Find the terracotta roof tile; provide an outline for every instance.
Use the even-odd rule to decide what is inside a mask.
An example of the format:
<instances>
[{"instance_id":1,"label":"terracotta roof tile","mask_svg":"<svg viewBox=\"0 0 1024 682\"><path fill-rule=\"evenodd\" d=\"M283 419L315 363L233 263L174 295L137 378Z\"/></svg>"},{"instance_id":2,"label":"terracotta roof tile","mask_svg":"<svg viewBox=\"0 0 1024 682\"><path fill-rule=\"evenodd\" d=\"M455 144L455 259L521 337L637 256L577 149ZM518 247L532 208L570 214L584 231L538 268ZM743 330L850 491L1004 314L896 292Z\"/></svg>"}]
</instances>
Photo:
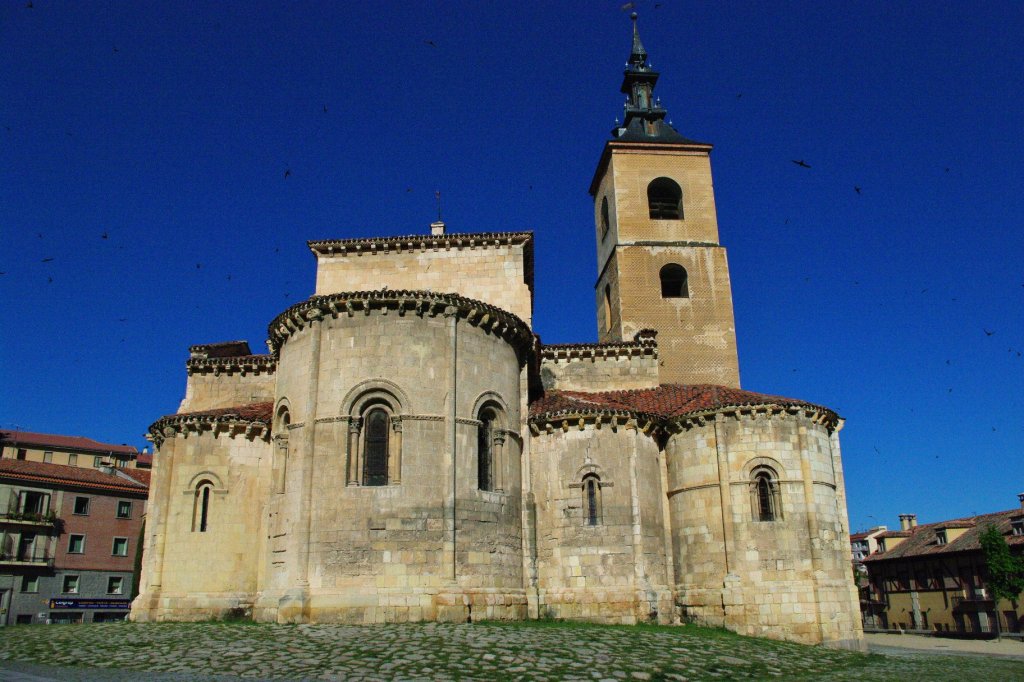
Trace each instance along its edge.
<instances>
[{"instance_id":1,"label":"terracotta roof tile","mask_svg":"<svg viewBox=\"0 0 1024 682\"><path fill-rule=\"evenodd\" d=\"M135 492L145 494L148 489L148 483L143 483L138 479L128 480L114 473L106 473L98 469L71 466L24 460L0 459L0 478L4 478L43 483L73 485L94 488Z\"/></svg>"},{"instance_id":2,"label":"terracotta roof tile","mask_svg":"<svg viewBox=\"0 0 1024 682\"><path fill-rule=\"evenodd\" d=\"M42 447L50 447L67 450L87 451L101 453L115 453L127 455L137 454L137 449L133 446L123 444L119 445L104 443L80 436L69 436L23 431L15 431L5 430L0 432L0 443L7 445L26 445Z\"/></svg>"},{"instance_id":3,"label":"terracotta roof tile","mask_svg":"<svg viewBox=\"0 0 1024 682\"><path fill-rule=\"evenodd\" d=\"M879 561L920 556L980 550L979 538L988 525L994 525L1004 536L1010 546L1024 546L1024 536L1012 535L1011 519L1021 514L1021 508L928 524L920 524L907 531L891 531L885 534L888 537L906 537L903 541L884 552L877 552L865 558L865 561ZM942 545L939 544L935 531L949 528L961 528L965 529L962 535Z\"/></svg>"},{"instance_id":4,"label":"terracotta roof tile","mask_svg":"<svg viewBox=\"0 0 1024 682\"><path fill-rule=\"evenodd\" d=\"M235 406L167 415L162 419L170 419L194 417L198 418L207 417L211 418L228 417L236 417L241 420L248 421L256 421L266 423L270 423L273 411L273 402L260 402Z\"/></svg>"},{"instance_id":5,"label":"terracotta roof tile","mask_svg":"<svg viewBox=\"0 0 1024 682\"><path fill-rule=\"evenodd\" d=\"M132 478L148 487L151 482L151 470L147 469L129 468L119 470L124 474Z\"/></svg>"},{"instance_id":6,"label":"terracotta roof tile","mask_svg":"<svg viewBox=\"0 0 1024 682\"><path fill-rule=\"evenodd\" d=\"M668 419L720 408L731 407L773 405L783 407L795 406L821 410L834 414L826 408L807 402L775 395L763 394L716 385L688 385L664 384L656 388L606 392L550 391L530 405L531 418L567 412L626 412Z\"/></svg>"}]
</instances>

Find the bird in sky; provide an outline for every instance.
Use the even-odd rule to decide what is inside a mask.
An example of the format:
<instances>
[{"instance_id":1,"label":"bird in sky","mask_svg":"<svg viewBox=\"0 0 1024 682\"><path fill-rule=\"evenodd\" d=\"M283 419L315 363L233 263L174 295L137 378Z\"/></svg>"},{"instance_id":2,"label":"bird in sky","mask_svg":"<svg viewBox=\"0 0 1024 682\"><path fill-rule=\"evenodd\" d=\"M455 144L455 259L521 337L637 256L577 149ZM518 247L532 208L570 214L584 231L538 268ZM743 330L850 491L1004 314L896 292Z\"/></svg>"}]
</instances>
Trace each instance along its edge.
<instances>
[{"instance_id":1,"label":"bird in sky","mask_svg":"<svg viewBox=\"0 0 1024 682\"><path fill-rule=\"evenodd\" d=\"M286 170L284 173L284 178L286 178L286 179L291 175L291 171L290 169L286 169Z\"/></svg>"},{"instance_id":2,"label":"bird in sky","mask_svg":"<svg viewBox=\"0 0 1024 682\"><path fill-rule=\"evenodd\" d=\"M196 265L196 269L201 269L201 263L197 263Z\"/></svg>"},{"instance_id":3,"label":"bird in sky","mask_svg":"<svg viewBox=\"0 0 1024 682\"><path fill-rule=\"evenodd\" d=\"M101 236L101 239L106 240L108 239L108 232L104 231Z\"/></svg>"},{"instance_id":4,"label":"bird in sky","mask_svg":"<svg viewBox=\"0 0 1024 682\"><path fill-rule=\"evenodd\" d=\"M854 189L857 194L860 195L862 191L860 186L854 186Z\"/></svg>"},{"instance_id":5,"label":"bird in sky","mask_svg":"<svg viewBox=\"0 0 1024 682\"><path fill-rule=\"evenodd\" d=\"M328 113L328 107L325 105L323 105L323 111L324 113Z\"/></svg>"},{"instance_id":6,"label":"bird in sky","mask_svg":"<svg viewBox=\"0 0 1024 682\"><path fill-rule=\"evenodd\" d=\"M54 259L53 257L49 257L41 260L42 263L45 263L53 261Z\"/></svg>"},{"instance_id":7,"label":"bird in sky","mask_svg":"<svg viewBox=\"0 0 1024 682\"><path fill-rule=\"evenodd\" d=\"M51 277L48 277L48 283L52 283L53 281L52 275Z\"/></svg>"},{"instance_id":8,"label":"bird in sky","mask_svg":"<svg viewBox=\"0 0 1024 682\"><path fill-rule=\"evenodd\" d=\"M791 162L803 168L811 169L810 165L806 163L803 159L799 160L791 160Z\"/></svg>"},{"instance_id":9,"label":"bird in sky","mask_svg":"<svg viewBox=\"0 0 1024 682\"><path fill-rule=\"evenodd\" d=\"M424 40L423 43L432 47L437 47L437 45L431 40Z\"/></svg>"},{"instance_id":10,"label":"bird in sky","mask_svg":"<svg viewBox=\"0 0 1024 682\"><path fill-rule=\"evenodd\" d=\"M994 335L995 331L990 331L987 329L983 329L984 333L989 337L993 335Z\"/></svg>"}]
</instances>

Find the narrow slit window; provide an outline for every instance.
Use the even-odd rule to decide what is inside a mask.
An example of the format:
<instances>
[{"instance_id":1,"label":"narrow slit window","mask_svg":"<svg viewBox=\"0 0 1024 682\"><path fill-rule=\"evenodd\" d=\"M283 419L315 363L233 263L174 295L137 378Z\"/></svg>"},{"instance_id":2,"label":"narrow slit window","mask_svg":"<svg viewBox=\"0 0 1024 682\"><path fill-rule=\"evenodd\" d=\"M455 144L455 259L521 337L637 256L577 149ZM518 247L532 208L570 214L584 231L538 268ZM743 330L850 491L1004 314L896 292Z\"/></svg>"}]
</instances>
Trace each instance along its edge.
<instances>
[{"instance_id":1,"label":"narrow slit window","mask_svg":"<svg viewBox=\"0 0 1024 682\"><path fill-rule=\"evenodd\" d=\"M600 483L599 478L595 475L587 475L583 481L584 508L585 514L585 525L590 526L596 526L600 524Z\"/></svg>"},{"instance_id":2,"label":"narrow slit window","mask_svg":"<svg viewBox=\"0 0 1024 682\"><path fill-rule=\"evenodd\" d=\"M193 523L193 532L207 532L209 521L209 510L212 485L209 481L203 481L197 486L194 500Z\"/></svg>"},{"instance_id":3,"label":"narrow slit window","mask_svg":"<svg viewBox=\"0 0 1024 682\"><path fill-rule=\"evenodd\" d=\"M493 490L493 433L494 415L488 410L482 410L479 416L481 423L478 432L478 489L488 491Z\"/></svg>"},{"instance_id":4,"label":"narrow slit window","mask_svg":"<svg viewBox=\"0 0 1024 682\"><path fill-rule=\"evenodd\" d=\"M388 485L388 451L389 429L390 420L387 412L379 408L370 410L366 417L365 453L364 468L364 480L363 485L372 486Z\"/></svg>"},{"instance_id":5,"label":"narrow slit window","mask_svg":"<svg viewBox=\"0 0 1024 682\"><path fill-rule=\"evenodd\" d=\"M601 206L601 234L602 238L608 233L610 226L610 216L608 198L603 196Z\"/></svg>"}]
</instances>

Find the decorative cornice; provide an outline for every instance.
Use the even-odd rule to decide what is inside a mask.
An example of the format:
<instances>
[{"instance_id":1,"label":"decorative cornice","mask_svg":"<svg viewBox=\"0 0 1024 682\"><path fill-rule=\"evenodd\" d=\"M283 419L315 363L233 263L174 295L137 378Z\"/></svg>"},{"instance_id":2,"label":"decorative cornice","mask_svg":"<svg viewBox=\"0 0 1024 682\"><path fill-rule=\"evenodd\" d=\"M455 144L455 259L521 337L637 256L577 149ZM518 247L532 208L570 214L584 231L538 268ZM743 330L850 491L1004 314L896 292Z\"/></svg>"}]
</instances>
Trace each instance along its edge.
<instances>
[{"instance_id":1,"label":"decorative cornice","mask_svg":"<svg viewBox=\"0 0 1024 682\"><path fill-rule=\"evenodd\" d=\"M542 345L540 350L541 360L566 361L588 359L592 361L598 359L616 359L625 357L646 356L656 359L658 355L657 343L655 339L656 333L652 330L642 330L636 334L635 341L616 343L589 343Z\"/></svg>"},{"instance_id":2,"label":"decorative cornice","mask_svg":"<svg viewBox=\"0 0 1024 682\"><path fill-rule=\"evenodd\" d=\"M209 432L216 437L222 434L232 437L241 435L250 439L258 438L269 443L271 436L270 412L273 403L262 403L236 408L226 408L201 412L185 413L165 416L152 424L148 430L148 434L158 449L166 439L181 435L198 434Z\"/></svg>"},{"instance_id":3,"label":"decorative cornice","mask_svg":"<svg viewBox=\"0 0 1024 682\"><path fill-rule=\"evenodd\" d=\"M313 321L329 316L336 319L345 316L368 315L372 312L385 315L393 311L400 316L411 313L421 317L454 316L488 332L499 336L516 348L523 358L532 343L532 334L528 325L515 315L489 304L450 293L438 293L427 291L382 290L376 291L341 292L327 295L318 295L292 306L277 316L268 326L268 346L276 356L287 339Z\"/></svg>"},{"instance_id":4,"label":"decorative cornice","mask_svg":"<svg viewBox=\"0 0 1024 682\"><path fill-rule=\"evenodd\" d=\"M211 373L215 376L222 374L273 374L276 370L277 358L272 355L244 355L246 356L205 358L192 357L186 363L187 374L190 376L194 374L207 374Z\"/></svg>"},{"instance_id":5,"label":"decorative cornice","mask_svg":"<svg viewBox=\"0 0 1024 682\"><path fill-rule=\"evenodd\" d=\"M495 232L491 233L449 233L438 235L421 235L357 238L334 240L317 240L306 242L313 253L326 256L373 255L380 253L411 251L488 248L512 245L525 245L533 240L533 232Z\"/></svg>"}]
</instances>

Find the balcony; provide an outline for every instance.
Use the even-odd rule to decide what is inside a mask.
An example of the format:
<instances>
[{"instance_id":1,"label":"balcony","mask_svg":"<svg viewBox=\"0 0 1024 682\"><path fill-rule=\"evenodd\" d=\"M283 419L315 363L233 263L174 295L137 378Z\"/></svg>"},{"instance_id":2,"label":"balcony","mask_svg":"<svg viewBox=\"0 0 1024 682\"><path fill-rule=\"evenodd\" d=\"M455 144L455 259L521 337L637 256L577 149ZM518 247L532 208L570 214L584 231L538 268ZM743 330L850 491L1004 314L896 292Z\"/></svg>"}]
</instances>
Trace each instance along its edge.
<instances>
[{"instance_id":1,"label":"balcony","mask_svg":"<svg viewBox=\"0 0 1024 682\"><path fill-rule=\"evenodd\" d=\"M29 548L21 548L16 551L0 551L0 565L7 567L52 567L54 562L53 554L49 551L48 547Z\"/></svg>"},{"instance_id":2,"label":"balcony","mask_svg":"<svg viewBox=\"0 0 1024 682\"><path fill-rule=\"evenodd\" d=\"M52 512L41 513L37 512L12 510L6 511L0 510L0 523L12 524L22 526L47 527L54 527L58 521L58 517Z\"/></svg>"},{"instance_id":3,"label":"balcony","mask_svg":"<svg viewBox=\"0 0 1024 682\"><path fill-rule=\"evenodd\" d=\"M994 600L982 593L969 596L952 596L951 601L951 605L954 610L958 609L965 610L974 610L986 608L994 604Z\"/></svg>"}]
</instances>

